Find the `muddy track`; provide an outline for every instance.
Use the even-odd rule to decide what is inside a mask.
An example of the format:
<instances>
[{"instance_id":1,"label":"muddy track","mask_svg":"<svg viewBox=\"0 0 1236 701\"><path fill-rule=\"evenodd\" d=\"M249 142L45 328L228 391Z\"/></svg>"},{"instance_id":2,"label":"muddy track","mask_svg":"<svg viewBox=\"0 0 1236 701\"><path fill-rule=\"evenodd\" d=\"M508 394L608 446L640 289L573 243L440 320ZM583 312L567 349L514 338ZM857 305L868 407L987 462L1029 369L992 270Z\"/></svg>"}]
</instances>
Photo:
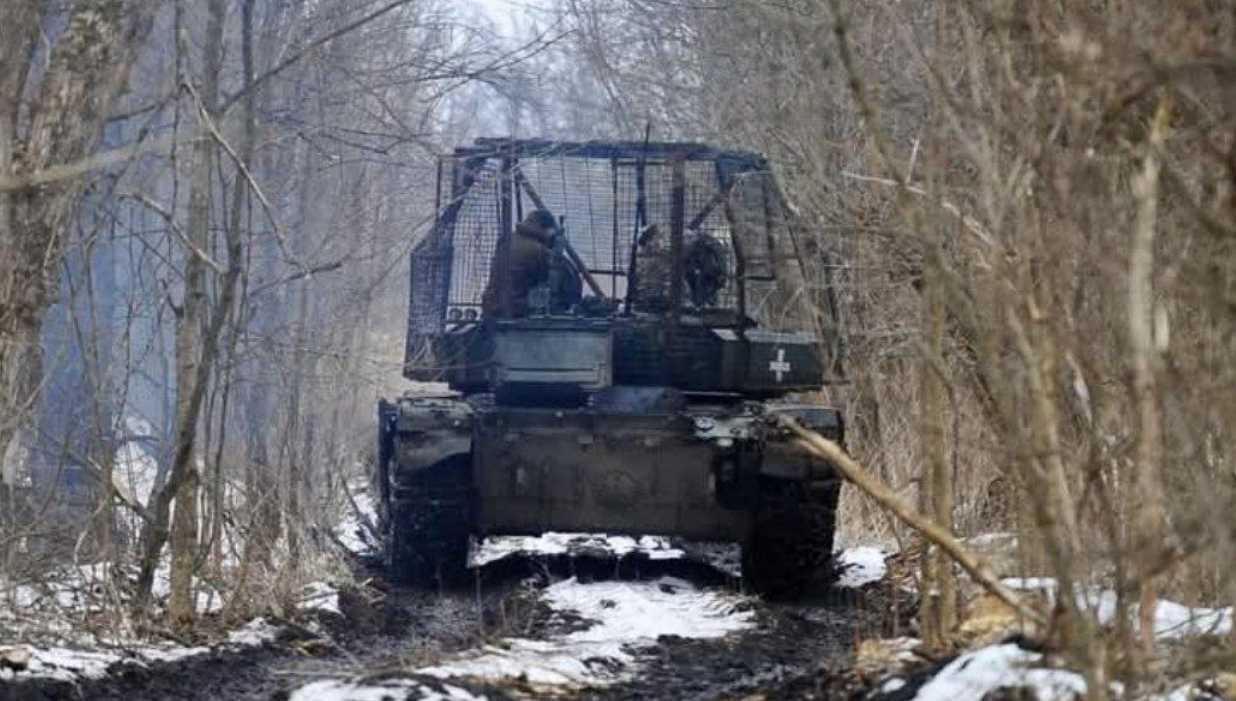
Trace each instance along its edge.
<instances>
[{"instance_id":1,"label":"muddy track","mask_svg":"<svg viewBox=\"0 0 1236 701\"><path fill-rule=\"evenodd\" d=\"M319 637L295 626L274 643L242 652L219 653L146 667L126 665L104 679L78 684L38 680L0 686L0 699L122 699L126 701L234 699L266 701L284 700L297 688L325 678L378 679L433 664L489 642L509 637L537 640L589 625L550 609L538 600L536 584L573 575L582 581L647 579L670 575L707 588L735 587L734 580L702 564L678 560L656 561L639 558L510 558L483 567L474 585L444 593L389 588L381 606L370 606L362 597L346 592L339 598L342 615L319 614ZM654 645L629 651L638 659L638 668L626 681L559 694L558 698L608 700L662 698L697 699L735 698L759 692L770 698L826 698L831 672L847 667L856 639L885 631L891 622L876 587L867 591L835 590L813 602L786 604L751 600L756 626L744 632L709 640L662 636ZM450 685L491 699L524 698L544 692L515 678L499 684L450 680ZM417 676L429 688L440 687L441 681Z\"/></svg>"}]
</instances>

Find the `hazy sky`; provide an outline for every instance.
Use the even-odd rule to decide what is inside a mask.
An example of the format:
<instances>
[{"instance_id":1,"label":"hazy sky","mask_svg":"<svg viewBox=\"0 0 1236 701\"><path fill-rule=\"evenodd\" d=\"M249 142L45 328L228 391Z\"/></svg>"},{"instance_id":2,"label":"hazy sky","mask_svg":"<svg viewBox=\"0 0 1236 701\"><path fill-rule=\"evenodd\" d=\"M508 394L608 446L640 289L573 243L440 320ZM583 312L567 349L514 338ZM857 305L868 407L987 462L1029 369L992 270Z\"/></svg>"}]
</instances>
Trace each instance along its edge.
<instances>
[{"instance_id":1,"label":"hazy sky","mask_svg":"<svg viewBox=\"0 0 1236 701\"><path fill-rule=\"evenodd\" d=\"M474 4L479 7L492 18L500 31L509 36L513 28L513 14L524 11L519 4L512 0L469 0Z\"/></svg>"}]
</instances>

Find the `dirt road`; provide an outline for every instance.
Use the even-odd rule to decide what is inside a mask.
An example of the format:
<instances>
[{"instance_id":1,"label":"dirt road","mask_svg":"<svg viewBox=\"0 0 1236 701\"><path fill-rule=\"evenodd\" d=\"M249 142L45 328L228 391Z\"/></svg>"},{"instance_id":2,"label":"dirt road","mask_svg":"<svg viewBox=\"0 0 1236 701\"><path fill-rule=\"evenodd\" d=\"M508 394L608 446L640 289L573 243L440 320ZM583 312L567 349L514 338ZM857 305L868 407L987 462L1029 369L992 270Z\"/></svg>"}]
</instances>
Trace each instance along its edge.
<instances>
[{"instance_id":1,"label":"dirt road","mask_svg":"<svg viewBox=\"0 0 1236 701\"><path fill-rule=\"evenodd\" d=\"M373 588L340 593L337 613L323 612L307 625L291 624L276 642L244 652L222 652L164 664L120 669L102 680L73 684L34 680L0 694L0 699L94 698L133 701L172 699L322 700L557 697L570 699L731 698L757 693L824 698L829 675L821 670L845 668L856 638L876 633L889 622L887 607L872 602L874 589L835 589L811 603L776 604L742 594L735 580L707 565L685 560L656 560L645 557L513 556L489 563L478 570L476 586L465 590L430 592L385 587L377 571L371 571Z\"/></svg>"}]
</instances>

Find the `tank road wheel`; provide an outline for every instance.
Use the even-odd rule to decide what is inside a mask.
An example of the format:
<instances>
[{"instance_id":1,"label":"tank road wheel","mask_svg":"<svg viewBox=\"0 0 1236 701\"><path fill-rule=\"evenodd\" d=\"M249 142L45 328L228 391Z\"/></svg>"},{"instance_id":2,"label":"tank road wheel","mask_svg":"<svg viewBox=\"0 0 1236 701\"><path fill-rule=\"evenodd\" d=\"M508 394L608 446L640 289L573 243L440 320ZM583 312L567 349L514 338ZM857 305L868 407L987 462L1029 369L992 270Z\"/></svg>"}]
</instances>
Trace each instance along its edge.
<instances>
[{"instance_id":1,"label":"tank road wheel","mask_svg":"<svg viewBox=\"0 0 1236 701\"><path fill-rule=\"evenodd\" d=\"M388 573L393 581L420 587L445 586L463 581L466 571L469 537L472 531L474 498L471 480L471 456L457 455L409 475L400 475L393 482L388 521L387 554Z\"/></svg>"},{"instance_id":2,"label":"tank road wheel","mask_svg":"<svg viewBox=\"0 0 1236 701\"><path fill-rule=\"evenodd\" d=\"M832 581L832 555L837 505L841 482L835 481L813 487L796 481L765 477L761 479L759 501L754 516L751 533L742 548L742 574L753 591L768 598L789 599L804 596L822 588Z\"/></svg>"}]
</instances>

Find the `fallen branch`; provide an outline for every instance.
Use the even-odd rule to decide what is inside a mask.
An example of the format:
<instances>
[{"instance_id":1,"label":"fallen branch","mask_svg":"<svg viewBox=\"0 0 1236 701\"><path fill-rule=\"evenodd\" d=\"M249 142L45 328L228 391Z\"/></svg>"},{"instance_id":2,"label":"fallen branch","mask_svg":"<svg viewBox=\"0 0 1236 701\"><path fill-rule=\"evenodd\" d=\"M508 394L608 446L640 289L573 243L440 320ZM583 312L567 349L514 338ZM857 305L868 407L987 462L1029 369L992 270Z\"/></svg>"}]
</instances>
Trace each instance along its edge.
<instances>
[{"instance_id":1,"label":"fallen branch","mask_svg":"<svg viewBox=\"0 0 1236 701\"><path fill-rule=\"evenodd\" d=\"M1024 602L1010 589L1001 583L982 560L970 552L950 533L922 515L866 469L843 451L838 444L802 426L792 419L784 416L779 419L782 426L791 431L798 439L798 445L810 454L831 464L849 481L902 521L920 533L929 541L940 548L981 586L1009 606L1022 617L1040 624L1046 620L1042 613Z\"/></svg>"}]
</instances>

